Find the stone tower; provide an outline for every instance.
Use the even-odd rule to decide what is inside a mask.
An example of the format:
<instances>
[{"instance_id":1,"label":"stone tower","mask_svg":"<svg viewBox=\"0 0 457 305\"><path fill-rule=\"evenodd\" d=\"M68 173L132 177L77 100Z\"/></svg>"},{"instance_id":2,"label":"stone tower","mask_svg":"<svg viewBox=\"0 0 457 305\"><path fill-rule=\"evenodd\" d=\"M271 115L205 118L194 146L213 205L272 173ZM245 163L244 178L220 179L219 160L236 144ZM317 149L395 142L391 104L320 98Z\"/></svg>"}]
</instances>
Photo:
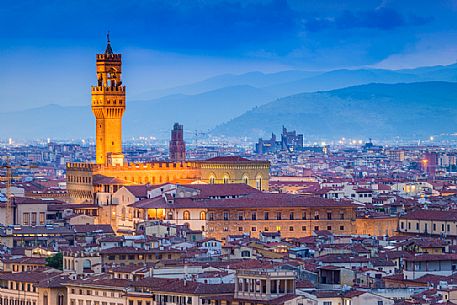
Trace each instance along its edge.
<instances>
[{"instance_id":1,"label":"stone tower","mask_svg":"<svg viewBox=\"0 0 457 305\"><path fill-rule=\"evenodd\" d=\"M183 139L183 125L178 124L180 123L175 123L171 132L171 139L169 145L169 155L170 161L175 162L184 162L186 159L186 148L185 143Z\"/></svg>"},{"instance_id":2,"label":"stone tower","mask_svg":"<svg viewBox=\"0 0 457 305\"><path fill-rule=\"evenodd\" d=\"M121 54L114 54L110 43L109 34L107 35L107 46L104 54L96 54L96 72L98 82L96 86L92 86L92 110L96 119L96 164L117 164L122 165L124 158L122 152L122 119L125 109L125 86L122 85L121 76L122 68Z\"/></svg>"}]
</instances>

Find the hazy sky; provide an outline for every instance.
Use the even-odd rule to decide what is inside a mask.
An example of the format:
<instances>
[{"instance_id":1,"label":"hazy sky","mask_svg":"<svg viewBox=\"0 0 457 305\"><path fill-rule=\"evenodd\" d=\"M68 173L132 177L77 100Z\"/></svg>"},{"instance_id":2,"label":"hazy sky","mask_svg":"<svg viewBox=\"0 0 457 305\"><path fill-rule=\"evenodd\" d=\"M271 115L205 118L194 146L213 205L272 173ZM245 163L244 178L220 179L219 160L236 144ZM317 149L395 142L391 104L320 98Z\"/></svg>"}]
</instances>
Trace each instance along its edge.
<instances>
[{"instance_id":1,"label":"hazy sky","mask_svg":"<svg viewBox=\"0 0 457 305\"><path fill-rule=\"evenodd\" d=\"M125 81L130 96L149 90L170 87L225 73L240 73L255 70L268 72L289 69L313 69L324 70L345 67L364 67L369 66L395 68L454 63L457 58L457 0L434 1L418 0L399 0L395 1L369 0L349 1L299 0L295 1L275 0L269 1L251 0L194 0L130 1L48 0L2 0L0 10L0 103L2 112L39 106L51 103L66 105L87 105L90 100L89 86L95 82L95 53L105 50L106 32L110 31L114 51L123 53Z\"/></svg>"}]
</instances>

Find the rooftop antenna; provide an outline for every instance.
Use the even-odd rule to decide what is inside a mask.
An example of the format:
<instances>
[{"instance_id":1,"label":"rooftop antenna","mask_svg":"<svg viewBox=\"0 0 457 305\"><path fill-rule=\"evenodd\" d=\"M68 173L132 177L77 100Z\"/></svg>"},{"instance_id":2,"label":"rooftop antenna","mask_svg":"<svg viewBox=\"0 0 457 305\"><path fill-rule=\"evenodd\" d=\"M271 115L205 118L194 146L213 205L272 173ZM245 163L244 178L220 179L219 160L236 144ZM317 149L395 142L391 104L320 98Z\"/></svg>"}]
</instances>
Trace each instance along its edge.
<instances>
[{"instance_id":1,"label":"rooftop antenna","mask_svg":"<svg viewBox=\"0 0 457 305\"><path fill-rule=\"evenodd\" d=\"M113 54L113 52L112 48L110 44L110 33L108 30L107 35L107 46L105 52L105 54Z\"/></svg>"}]
</instances>

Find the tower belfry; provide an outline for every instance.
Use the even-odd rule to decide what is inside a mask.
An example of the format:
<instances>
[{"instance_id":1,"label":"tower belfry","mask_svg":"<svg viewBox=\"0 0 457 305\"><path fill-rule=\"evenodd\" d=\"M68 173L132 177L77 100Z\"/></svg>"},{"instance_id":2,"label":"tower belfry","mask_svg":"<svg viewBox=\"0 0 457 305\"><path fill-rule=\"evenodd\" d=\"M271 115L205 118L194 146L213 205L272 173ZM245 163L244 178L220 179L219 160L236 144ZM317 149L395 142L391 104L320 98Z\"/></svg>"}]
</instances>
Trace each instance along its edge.
<instances>
[{"instance_id":1,"label":"tower belfry","mask_svg":"<svg viewBox=\"0 0 457 305\"><path fill-rule=\"evenodd\" d=\"M96 119L96 164L103 164L122 165L124 158L122 152L122 119L125 109L125 88L122 84L121 78L122 68L121 54L114 54L111 45L108 32L105 54L96 54L96 63L97 85L92 87L92 110Z\"/></svg>"}]
</instances>

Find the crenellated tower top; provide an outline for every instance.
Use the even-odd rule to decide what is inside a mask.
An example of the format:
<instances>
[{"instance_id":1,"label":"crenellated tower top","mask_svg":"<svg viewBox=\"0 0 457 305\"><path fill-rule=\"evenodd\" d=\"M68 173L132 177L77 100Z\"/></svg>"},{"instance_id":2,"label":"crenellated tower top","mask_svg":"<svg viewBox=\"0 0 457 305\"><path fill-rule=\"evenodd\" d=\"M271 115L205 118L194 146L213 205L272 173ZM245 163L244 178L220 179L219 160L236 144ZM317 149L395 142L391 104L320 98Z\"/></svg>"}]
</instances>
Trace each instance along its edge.
<instances>
[{"instance_id":1,"label":"crenellated tower top","mask_svg":"<svg viewBox=\"0 0 457 305\"><path fill-rule=\"evenodd\" d=\"M125 86L123 86L121 78L122 72L122 59L121 54L114 54L108 32L107 39L107 44L104 54L96 54L96 65L97 85L92 87L92 110L96 118L96 164L106 164L110 162L122 163L123 158L122 151L122 119L125 109Z\"/></svg>"}]
</instances>

